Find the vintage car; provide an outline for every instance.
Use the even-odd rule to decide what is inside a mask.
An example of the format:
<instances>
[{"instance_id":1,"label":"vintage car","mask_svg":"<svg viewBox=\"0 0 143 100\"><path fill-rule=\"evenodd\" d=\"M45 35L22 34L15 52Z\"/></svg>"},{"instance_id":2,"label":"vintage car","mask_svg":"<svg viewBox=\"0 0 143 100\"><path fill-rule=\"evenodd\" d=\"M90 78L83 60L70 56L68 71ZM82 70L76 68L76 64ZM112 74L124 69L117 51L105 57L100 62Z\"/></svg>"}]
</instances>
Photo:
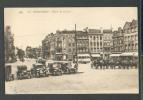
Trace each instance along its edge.
<instances>
[{"instance_id":1,"label":"vintage car","mask_svg":"<svg viewBox=\"0 0 143 100\"><path fill-rule=\"evenodd\" d=\"M27 70L27 66L25 65L18 65L17 68L17 78L18 80L25 79L30 79L31 77L31 71L29 70Z\"/></svg>"},{"instance_id":2,"label":"vintage car","mask_svg":"<svg viewBox=\"0 0 143 100\"><path fill-rule=\"evenodd\" d=\"M35 63L34 65L33 63L33 68L31 69L31 73L33 77L37 77L46 76L44 77L49 76L49 70L50 69L46 68L46 66L40 63Z\"/></svg>"},{"instance_id":3,"label":"vintage car","mask_svg":"<svg viewBox=\"0 0 143 100\"><path fill-rule=\"evenodd\" d=\"M36 60L36 63L40 63L44 65L46 64L46 60L40 57Z\"/></svg>"},{"instance_id":4,"label":"vintage car","mask_svg":"<svg viewBox=\"0 0 143 100\"><path fill-rule=\"evenodd\" d=\"M5 65L5 79L6 81L10 81L14 80L14 74L12 74L12 66L10 65Z\"/></svg>"},{"instance_id":5,"label":"vintage car","mask_svg":"<svg viewBox=\"0 0 143 100\"><path fill-rule=\"evenodd\" d=\"M60 76L61 75L63 74L61 66L61 64L57 62L51 61L53 62L49 61L51 62L48 62L46 67L49 69L49 73L55 76L56 75Z\"/></svg>"},{"instance_id":6,"label":"vintage car","mask_svg":"<svg viewBox=\"0 0 143 100\"><path fill-rule=\"evenodd\" d=\"M68 74L72 73L76 73L78 70L78 64L77 63L73 63L70 61L66 61L62 62L58 62L62 64L61 65L63 73L68 73Z\"/></svg>"}]
</instances>

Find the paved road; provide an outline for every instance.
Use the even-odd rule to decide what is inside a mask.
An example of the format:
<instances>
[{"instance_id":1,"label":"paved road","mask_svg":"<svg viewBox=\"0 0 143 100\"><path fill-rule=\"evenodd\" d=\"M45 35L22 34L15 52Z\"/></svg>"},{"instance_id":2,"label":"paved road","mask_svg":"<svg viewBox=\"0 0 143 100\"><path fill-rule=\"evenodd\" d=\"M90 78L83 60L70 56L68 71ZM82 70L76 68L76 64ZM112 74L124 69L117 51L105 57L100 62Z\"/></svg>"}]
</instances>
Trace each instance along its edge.
<instances>
[{"instance_id":1,"label":"paved road","mask_svg":"<svg viewBox=\"0 0 143 100\"><path fill-rule=\"evenodd\" d=\"M66 94L75 93L81 94L79 93L87 93L85 94L92 93L134 93L138 93L138 70L136 69L131 69L129 70L125 69L121 69L111 70L113 69L99 70L91 69L89 65L90 64L80 64L79 67L79 72L76 74L71 74L60 76L52 76L40 78L27 79L23 80L15 80L10 82L6 82L5 84L5 88L6 94L45 94L62 93ZM26 62L25 62L29 67L29 69L34 61L35 63L35 60L26 60ZM11 65L13 65L13 73L17 72L16 71L16 66L17 64L21 64L21 62L17 62Z\"/></svg>"}]
</instances>

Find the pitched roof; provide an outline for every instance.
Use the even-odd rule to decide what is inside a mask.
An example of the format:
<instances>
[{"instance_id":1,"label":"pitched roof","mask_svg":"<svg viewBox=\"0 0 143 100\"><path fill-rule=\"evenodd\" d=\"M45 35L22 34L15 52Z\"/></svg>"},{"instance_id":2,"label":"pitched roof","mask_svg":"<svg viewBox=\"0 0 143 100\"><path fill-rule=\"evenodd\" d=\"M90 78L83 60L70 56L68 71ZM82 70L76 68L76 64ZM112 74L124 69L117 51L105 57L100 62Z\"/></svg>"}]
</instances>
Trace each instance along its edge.
<instances>
[{"instance_id":1,"label":"pitched roof","mask_svg":"<svg viewBox=\"0 0 143 100\"><path fill-rule=\"evenodd\" d=\"M132 20L131 24L129 25L132 27L137 26L137 20Z\"/></svg>"},{"instance_id":2,"label":"pitched roof","mask_svg":"<svg viewBox=\"0 0 143 100\"><path fill-rule=\"evenodd\" d=\"M131 22L126 22L123 28L123 29L127 29L130 28Z\"/></svg>"}]
</instances>

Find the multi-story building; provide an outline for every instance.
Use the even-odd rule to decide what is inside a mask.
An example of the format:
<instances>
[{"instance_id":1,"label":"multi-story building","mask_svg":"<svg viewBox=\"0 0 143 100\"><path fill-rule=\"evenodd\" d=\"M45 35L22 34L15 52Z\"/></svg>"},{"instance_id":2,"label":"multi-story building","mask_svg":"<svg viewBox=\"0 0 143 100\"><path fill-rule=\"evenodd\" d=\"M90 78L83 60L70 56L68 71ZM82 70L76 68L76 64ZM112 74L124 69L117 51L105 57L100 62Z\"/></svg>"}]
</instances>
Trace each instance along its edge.
<instances>
[{"instance_id":1,"label":"multi-story building","mask_svg":"<svg viewBox=\"0 0 143 100\"><path fill-rule=\"evenodd\" d=\"M72 30L68 30L56 31L56 33L54 34L52 33L46 36L44 40L42 41L42 45L43 57L48 59L59 60L75 60L76 57L81 60L86 60L84 59L90 58L94 55L100 57L98 56L105 58L103 59L108 59L110 55L110 54L115 53L115 54L119 53L128 52L136 52L138 49L137 29L137 22L138 21L134 20L131 22L126 22L123 28L123 30L120 26L117 31L112 31L112 29L87 29L83 31Z\"/></svg>"},{"instance_id":2,"label":"multi-story building","mask_svg":"<svg viewBox=\"0 0 143 100\"><path fill-rule=\"evenodd\" d=\"M14 36L11 32L11 30L10 26L7 26L4 33L6 34L4 34L5 46L5 61L7 62L11 61L9 62L12 62L16 61L15 51L14 40Z\"/></svg>"},{"instance_id":3,"label":"multi-story building","mask_svg":"<svg viewBox=\"0 0 143 100\"><path fill-rule=\"evenodd\" d=\"M95 57L93 56L97 57L102 56L103 52L103 34L101 29L88 29L88 33L89 45L89 51L92 57Z\"/></svg>"},{"instance_id":4,"label":"multi-story building","mask_svg":"<svg viewBox=\"0 0 143 100\"><path fill-rule=\"evenodd\" d=\"M55 44L55 34L51 33L49 34L48 34L42 42L42 45L43 57L50 60L55 60L55 51L56 53Z\"/></svg>"},{"instance_id":5,"label":"multi-story building","mask_svg":"<svg viewBox=\"0 0 143 100\"><path fill-rule=\"evenodd\" d=\"M56 33L55 34L51 34L46 37L42 42L43 53L44 57L48 59L61 60L73 60L75 55L75 31L64 30L62 31L56 31Z\"/></svg>"},{"instance_id":6,"label":"multi-story building","mask_svg":"<svg viewBox=\"0 0 143 100\"><path fill-rule=\"evenodd\" d=\"M89 45L88 32L86 31L76 31L76 35L77 47L77 53L80 54L84 54L89 53Z\"/></svg>"},{"instance_id":7,"label":"multi-story building","mask_svg":"<svg viewBox=\"0 0 143 100\"><path fill-rule=\"evenodd\" d=\"M118 30L113 32L113 49L112 53L119 54L124 52L124 46L123 48L124 42L124 40L123 31L121 27L119 27Z\"/></svg>"},{"instance_id":8,"label":"multi-story building","mask_svg":"<svg viewBox=\"0 0 143 100\"><path fill-rule=\"evenodd\" d=\"M103 57L104 59L108 59L110 54L112 53L113 47L113 42L112 35L113 37L112 29L104 29L103 32Z\"/></svg>"},{"instance_id":9,"label":"multi-story building","mask_svg":"<svg viewBox=\"0 0 143 100\"><path fill-rule=\"evenodd\" d=\"M89 45L88 33L87 29L84 31L76 31L76 43L77 47L76 45L77 51L76 51L78 58L78 62L80 62L85 63L90 61Z\"/></svg>"},{"instance_id":10,"label":"multi-story building","mask_svg":"<svg viewBox=\"0 0 143 100\"><path fill-rule=\"evenodd\" d=\"M44 40L42 42L42 50L43 58L48 59L48 58L50 55L50 50L49 52L50 44L49 46L48 36L46 36Z\"/></svg>"},{"instance_id":11,"label":"multi-story building","mask_svg":"<svg viewBox=\"0 0 143 100\"><path fill-rule=\"evenodd\" d=\"M57 43L56 41L57 48L56 51L57 49L56 55L58 58L61 58L61 60L73 60L75 55L75 31L70 30L66 31L68 30L64 30L62 31L57 31L56 34L56 39ZM59 57L58 56L59 54Z\"/></svg>"},{"instance_id":12,"label":"multi-story building","mask_svg":"<svg viewBox=\"0 0 143 100\"><path fill-rule=\"evenodd\" d=\"M137 20L132 20L132 22L126 22L123 28L124 40L124 52L137 52L138 50L138 27Z\"/></svg>"}]
</instances>

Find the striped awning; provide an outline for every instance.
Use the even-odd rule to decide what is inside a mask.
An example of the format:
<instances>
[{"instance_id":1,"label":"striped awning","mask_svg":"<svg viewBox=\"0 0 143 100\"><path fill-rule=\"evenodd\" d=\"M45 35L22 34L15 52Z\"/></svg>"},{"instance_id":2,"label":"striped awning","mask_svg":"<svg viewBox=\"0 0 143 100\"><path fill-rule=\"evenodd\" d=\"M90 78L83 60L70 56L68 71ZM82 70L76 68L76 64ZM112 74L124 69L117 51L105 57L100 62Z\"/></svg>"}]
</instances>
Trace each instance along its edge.
<instances>
[{"instance_id":1,"label":"striped awning","mask_svg":"<svg viewBox=\"0 0 143 100\"><path fill-rule=\"evenodd\" d=\"M138 56L138 53L136 52L124 52L126 53L122 53L121 56Z\"/></svg>"},{"instance_id":2,"label":"striped awning","mask_svg":"<svg viewBox=\"0 0 143 100\"><path fill-rule=\"evenodd\" d=\"M101 57L100 54L91 54L92 57Z\"/></svg>"},{"instance_id":3,"label":"striped awning","mask_svg":"<svg viewBox=\"0 0 143 100\"><path fill-rule=\"evenodd\" d=\"M111 54L110 57L118 57L122 54Z\"/></svg>"},{"instance_id":4,"label":"striped awning","mask_svg":"<svg viewBox=\"0 0 143 100\"><path fill-rule=\"evenodd\" d=\"M78 54L78 56L91 56L88 54Z\"/></svg>"}]
</instances>

